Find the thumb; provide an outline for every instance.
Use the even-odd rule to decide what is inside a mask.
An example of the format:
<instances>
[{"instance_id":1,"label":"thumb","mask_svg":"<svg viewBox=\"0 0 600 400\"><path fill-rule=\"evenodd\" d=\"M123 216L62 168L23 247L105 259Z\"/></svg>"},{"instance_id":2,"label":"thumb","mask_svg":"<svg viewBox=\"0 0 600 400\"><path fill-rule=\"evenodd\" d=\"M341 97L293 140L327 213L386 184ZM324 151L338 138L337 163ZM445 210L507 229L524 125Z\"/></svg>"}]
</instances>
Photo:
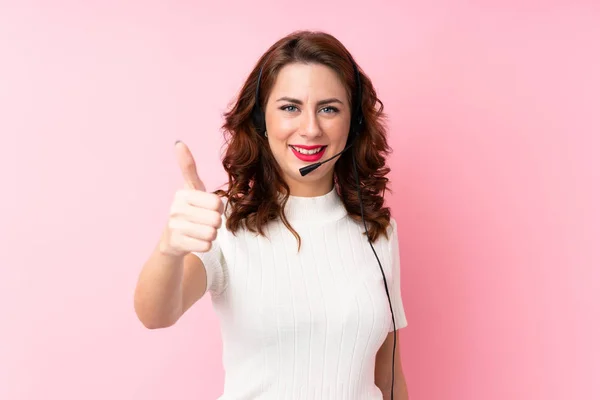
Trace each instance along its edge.
<instances>
[{"instance_id":1,"label":"thumb","mask_svg":"<svg viewBox=\"0 0 600 400\"><path fill-rule=\"evenodd\" d=\"M176 158L184 179L185 185L187 188L205 191L205 187L198 175L195 161L188 147L182 141L176 141L175 146Z\"/></svg>"}]
</instances>

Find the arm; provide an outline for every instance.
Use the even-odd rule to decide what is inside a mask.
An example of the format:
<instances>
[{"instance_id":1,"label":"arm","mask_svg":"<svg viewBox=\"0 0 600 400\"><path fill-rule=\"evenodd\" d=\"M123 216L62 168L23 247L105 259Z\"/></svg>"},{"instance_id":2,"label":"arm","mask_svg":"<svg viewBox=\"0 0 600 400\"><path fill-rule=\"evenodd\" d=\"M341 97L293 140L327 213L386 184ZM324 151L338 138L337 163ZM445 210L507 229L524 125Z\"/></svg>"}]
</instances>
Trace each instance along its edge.
<instances>
[{"instance_id":1,"label":"arm","mask_svg":"<svg viewBox=\"0 0 600 400\"><path fill-rule=\"evenodd\" d=\"M162 251L158 244L143 267L139 276L134 296L134 308L139 320L149 329L165 328L171 326L197 301L205 294L207 286L206 270L200 258L190 252L184 256L173 256Z\"/></svg>"},{"instance_id":2,"label":"arm","mask_svg":"<svg viewBox=\"0 0 600 400\"><path fill-rule=\"evenodd\" d=\"M392 364L393 338L394 332L390 332L376 355L375 374L375 384L379 387L383 394L383 400L391 400L392 376ZM402 366L400 352L400 341L397 335L394 375L394 400L409 400L406 381Z\"/></svg>"},{"instance_id":3,"label":"arm","mask_svg":"<svg viewBox=\"0 0 600 400\"><path fill-rule=\"evenodd\" d=\"M189 308L205 294L208 286L207 269L199 257L194 252L209 252L217 235L217 230L221 225L224 204L219 196L205 191L205 186L198 176L194 159L188 148L182 142L177 142L176 147L178 162L186 184L186 189L177 191L170 209L168 222L158 243L140 273L134 295L134 308L139 320L148 328L152 329L168 327L176 323Z\"/></svg>"}]
</instances>

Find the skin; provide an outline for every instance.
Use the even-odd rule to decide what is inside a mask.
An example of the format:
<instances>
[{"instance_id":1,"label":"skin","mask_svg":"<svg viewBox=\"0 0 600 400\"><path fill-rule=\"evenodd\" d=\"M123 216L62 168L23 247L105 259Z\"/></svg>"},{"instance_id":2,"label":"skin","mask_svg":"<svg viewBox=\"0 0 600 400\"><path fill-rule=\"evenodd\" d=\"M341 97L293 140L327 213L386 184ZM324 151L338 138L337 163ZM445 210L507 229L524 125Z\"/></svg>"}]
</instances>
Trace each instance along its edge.
<instances>
[{"instance_id":1,"label":"skin","mask_svg":"<svg viewBox=\"0 0 600 400\"><path fill-rule=\"evenodd\" d=\"M205 187L197 171L194 159L188 147L180 141L175 146L176 158L186 187L178 191L172 204L168 222L158 242L140 272L134 295L134 307L137 317L147 329L165 328L174 325L189 308L205 295L207 287L206 271L202 262L192 251L205 252L211 244L216 234L216 229L220 224L220 216L223 212L223 205L217 195L206 191ZM181 229L182 224L186 227Z\"/></svg>"},{"instance_id":2,"label":"skin","mask_svg":"<svg viewBox=\"0 0 600 400\"><path fill-rule=\"evenodd\" d=\"M223 212L222 205L216 195L206 191L197 171L193 156L185 144L178 142L175 147L177 159L186 188L179 192L173 204L172 210L183 210L173 214L158 243L143 267L138 279L134 297L134 307L139 320L149 329L165 328L174 325L189 308L204 296L207 285L205 268L201 260L190 251L206 251L206 246L212 242L217 224L212 220ZM344 149L348 136L351 114L350 106L344 86L333 70L325 66L312 64L290 64L280 71L268 100L265 111L269 145L294 196L317 196L327 194L333 187L334 159L304 177L300 175L298 169L309 164L298 159L290 149L289 145L327 145L322 161ZM376 355L375 382L382 392L385 400L391 399L391 380L393 333L389 333ZM400 343L398 338L396 345L394 399L409 400L400 358ZM185 223L185 229L172 228Z\"/></svg>"},{"instance_id":3,"label":"skin","mask_svg":"<svg viewBox=\"0 0 600 400\"><path fill-rule=\"evenodd\" d=\"M392 363L393 337L394 333L390 332L376 355L375 376L375 384L379 387L383 394L383 400L391 400L392 375L391 377ZM407 385L405 375L403 371L400 353L400 341L397 329L396 333L397 337L394 371L394 400L409 400Z\"/></svg>"},{"instance_id":4,"label":"skin","mask_svg":"<svg viewBox=\"0 0 600 400\"><path fill-rule=\"evenodd\" d=\"M351 111L345 88L334 71L323 65L296 63L287 65L280 70L271 92L265 108L265 115L269 146L276 160L283 171L284 177L290 188L290 194L297 196L317 196L327 194L333 187L334 159L304 177L300 175L298 169L311 163L297 159L289 145L327 145L322 161L340 151L345 147L349 132Z\"/></svg>"}]
</instances>

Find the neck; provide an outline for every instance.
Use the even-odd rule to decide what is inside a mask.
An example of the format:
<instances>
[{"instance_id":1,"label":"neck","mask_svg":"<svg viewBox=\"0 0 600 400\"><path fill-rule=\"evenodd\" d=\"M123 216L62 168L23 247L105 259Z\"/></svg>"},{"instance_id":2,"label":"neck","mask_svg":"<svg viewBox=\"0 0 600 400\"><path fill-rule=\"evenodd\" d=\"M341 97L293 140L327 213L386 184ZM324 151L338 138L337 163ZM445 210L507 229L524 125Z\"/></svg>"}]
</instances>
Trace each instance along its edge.
<instances>
[{"instance_id":1,"label":"neck","mask_svg":"<svg viewBox=\"0 0 600 400\"><path fill-rule=\"evenodd\" d=\"M329 191L321 195L312 196L290 195L285 206L284 212L290 223L299 224L321 223L338 220L347 214L345 207L336 190L332 187Z\"/></svg>"},{"instance_id":2,"label":"neck","mask_svg":"<svg viewBox=\"0 0 600 400\"><path fill-rule=\"evenodd\" d=\"M333 176L328 176L318 180L312 180L310 176L306 176L298 179L288 179L286 183L287 183L290 190L290 195L298 197L313 197L322 196L330 192L334 189Z\"/></svg>"}]
</instances>

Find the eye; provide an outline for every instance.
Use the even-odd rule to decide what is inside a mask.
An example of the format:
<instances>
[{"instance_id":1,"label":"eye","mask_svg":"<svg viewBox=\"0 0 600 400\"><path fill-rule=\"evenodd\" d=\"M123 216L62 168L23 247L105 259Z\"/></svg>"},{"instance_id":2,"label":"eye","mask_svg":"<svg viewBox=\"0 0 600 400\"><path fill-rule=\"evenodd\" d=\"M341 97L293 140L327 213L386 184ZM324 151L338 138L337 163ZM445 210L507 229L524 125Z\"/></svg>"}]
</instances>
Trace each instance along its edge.
<instances>
[{"instance_id":1,"label":"eye","mask_svg":"<svg viewBox=\"0 0 600 400\"><path fill-rule=\"evenodd\" d=\"M297 110L297 107L293 105L285 105L281 107L280 106L280 110L292 112Z\"/></svg>"},{"instance_id":2,"label":"eye","mask_svg":"<svg viewBox=\"0 0 600 400\"><path fill-rule=\"evenodd\" d=\"M338 110L337 108L332 106L327 106L329 107L325 107L321 110L324 111L326 113L335 113L339 112L339 108Z\"/></svg>"}]
</instances>

